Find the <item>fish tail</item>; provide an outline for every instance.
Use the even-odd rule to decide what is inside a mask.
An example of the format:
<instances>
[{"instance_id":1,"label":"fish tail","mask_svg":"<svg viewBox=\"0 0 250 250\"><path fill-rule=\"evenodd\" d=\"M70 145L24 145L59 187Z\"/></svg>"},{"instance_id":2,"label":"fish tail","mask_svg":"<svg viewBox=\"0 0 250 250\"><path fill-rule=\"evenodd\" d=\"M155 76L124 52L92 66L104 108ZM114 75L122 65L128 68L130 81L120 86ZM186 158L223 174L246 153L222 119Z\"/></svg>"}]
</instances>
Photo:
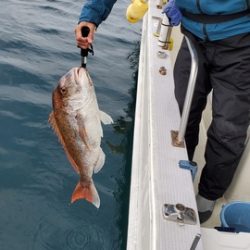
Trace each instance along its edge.
<instances>
[{"instance_id":1,"label":"fish tail","mask_svg":"<svg viewBox=\"0 0 250 250\"><path fill-rule=\"evenodd\" d=\"M80 181L77 185L72 195L71 202L72 203L76 201L77 200L81 199L85 199L91 203L98 208L100 207L100 199L98 193L94 184L92 180L91 183L87 186L83 187L80 183Z\"/></svg>"}]
</instances>

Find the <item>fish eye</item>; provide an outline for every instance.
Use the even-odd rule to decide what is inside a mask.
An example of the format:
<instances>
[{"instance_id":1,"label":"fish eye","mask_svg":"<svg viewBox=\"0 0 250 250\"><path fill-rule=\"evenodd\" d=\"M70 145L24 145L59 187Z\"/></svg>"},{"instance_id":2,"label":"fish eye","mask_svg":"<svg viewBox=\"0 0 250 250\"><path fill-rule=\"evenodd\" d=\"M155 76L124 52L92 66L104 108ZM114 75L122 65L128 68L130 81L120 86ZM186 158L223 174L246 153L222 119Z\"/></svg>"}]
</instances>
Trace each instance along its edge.
<instances>
[{"instance_id":1,"label":"fish eye","mask_svg":"<svg viewBox=\"0 0 250 250\"><path fill-rule=\"evenodd\" d=\"M62 88L60 88L61 93L64 94L65 94L66 90L63 86Z\"/></svg>"}]
</instances>

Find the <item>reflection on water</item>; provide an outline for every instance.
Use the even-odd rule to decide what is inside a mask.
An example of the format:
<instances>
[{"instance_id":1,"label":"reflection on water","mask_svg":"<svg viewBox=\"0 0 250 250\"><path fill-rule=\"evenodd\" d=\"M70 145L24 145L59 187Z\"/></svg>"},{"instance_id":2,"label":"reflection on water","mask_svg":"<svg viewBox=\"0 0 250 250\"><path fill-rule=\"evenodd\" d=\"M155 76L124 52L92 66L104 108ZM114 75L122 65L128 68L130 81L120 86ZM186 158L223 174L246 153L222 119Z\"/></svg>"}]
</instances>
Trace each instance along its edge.
<instances>
[{"instance_id":1,"label":"reflection on water","mask_svg":"<svg viewBox=\"0 0 250 250\"><path fill-rule=\"evenodd\" d=\"M126 116L120 116L116 121L113 127L116 133L125 135L122 141L118 144L111 144L113 143L107 141L108 144L113 153L118 153L123 154L125 153L127 148L127 143L122 143L128 139L127 135L128 131L132 131L133 133L134 115L135 111L136 93L137 86L138 70L139 56L140 48L140 44L141 43L137 42L134 49L130 55L128 56L128 60L130 64L130 68L133 70L132 75L133 80L134 82L133 86L130 90L129 88L129 93L132 97L132 101L127 105L126 109L124 109Z\"/></svg>"},{"instance_id":2,"label":"reflection on water","mask_svg":"<svg viewBox=\"0 0 250 250\"><path fill-rule=\"evenodd\" d=\"M117 201L117 202L121 204L120 209L120 216L117 222L118 228L121 228L121 239L123 239L118 249L126 249L127 228L128 222L128 215L130 187L130 179L131 171L132 155L133 137L135 108L136 98L137 81L138 75L138 67L140 47L140 43L136 43L134 48L132 52L128 57L129 64L132 71L132 79L133 81L132 88L129 89L129 93L131 96L131 101L127 105L125 109L125 116L121 116L115 121L114 126L115 133L122 135L122 138L120 142L116 144L110 141L106 141L109 147L113 154L122 154L125 167L124 165L124 172L119 176L123 177L118 180L119 185L119 190L114 195Z\"/></svg>"}]
</instances>

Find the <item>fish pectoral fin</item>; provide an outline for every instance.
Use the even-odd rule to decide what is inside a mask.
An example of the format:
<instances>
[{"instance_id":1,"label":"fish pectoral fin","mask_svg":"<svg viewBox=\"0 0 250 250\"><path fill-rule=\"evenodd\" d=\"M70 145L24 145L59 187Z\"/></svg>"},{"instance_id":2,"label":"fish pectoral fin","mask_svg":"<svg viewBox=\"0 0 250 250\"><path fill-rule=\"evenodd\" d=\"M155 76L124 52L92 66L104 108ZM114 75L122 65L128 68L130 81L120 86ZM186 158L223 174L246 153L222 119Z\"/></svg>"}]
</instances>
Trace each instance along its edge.
<instances>
[{"instance_id":1,"label":"fish pectoral fin","mask_svg":"<svg viewBox=\"0 0 250 250\"><path fill-rule=\"evenodd\" d=\"M94 172L95 174L99 172L102 168L105 162L105 155L102 149L100 147L100 151L98 159L94 168Z\"/></svg>"},{"instance_id":2,"label":"fish pectoral fin","mask_svg":"<svg viewBox=\"0 0 250 250\"><path fill-rule=\"evenodd\" d=\"M76 201L77 200L81 199L85 199L91 203L98 208L100 207L100 199L98 193L94 184L92 180L89 185L83 187L80 182L77 185L72 195L71 202L72 203Z\"/></svg>"},{"instance_id":3,"label":"fish pectoral fin","mask_svg":"<svg viewBox=\"0 0 250 250\"><path fill-rule=\"evenodd\" d=\"M101 120L103 124L107 125L108 124L112 124L113 122L113 120L111 116L106 113L102 111L99 111L100 116L100 120Z\"/></svg>"},{"instance_id":4,"label":"fish pectoral fin","mask_svg":"<svg viewBox=\"0 0 250 250\"><path fill-rule=\"evenodd\" d=\"M91 148L88 142L89 141L88 138L87 132L85 127L84 125L84 121L83 117L79 114L77 114L76 118L78 127L79 129L79 134L81 138L89 151Z\"/></svg>"}]
</instances>

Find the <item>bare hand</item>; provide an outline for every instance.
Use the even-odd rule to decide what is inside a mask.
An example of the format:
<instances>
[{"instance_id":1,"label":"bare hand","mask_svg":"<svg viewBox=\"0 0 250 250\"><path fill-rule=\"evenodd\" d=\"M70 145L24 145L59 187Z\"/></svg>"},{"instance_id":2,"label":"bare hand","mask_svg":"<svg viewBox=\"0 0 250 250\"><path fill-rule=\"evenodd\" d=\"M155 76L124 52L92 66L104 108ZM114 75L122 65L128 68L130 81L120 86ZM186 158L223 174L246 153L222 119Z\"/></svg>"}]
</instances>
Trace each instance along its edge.
<instances>
[{"instance_id":1,"label":"bare hand","mask_svg":"<svg viewBox=\"0 0 250 250\"><path fill-rule=\"evenodd\" d=\"M92 43L94 39L94 33L96 29L96 25L94 23L86 22L81 22L76 26L75 31L75 35L77 46L84 49L89 48L89 45L92 44ZM88 36L86 37L82 37L81 29L85 26L89 27L90 30Z\"/></svg>"}]
</instances>

